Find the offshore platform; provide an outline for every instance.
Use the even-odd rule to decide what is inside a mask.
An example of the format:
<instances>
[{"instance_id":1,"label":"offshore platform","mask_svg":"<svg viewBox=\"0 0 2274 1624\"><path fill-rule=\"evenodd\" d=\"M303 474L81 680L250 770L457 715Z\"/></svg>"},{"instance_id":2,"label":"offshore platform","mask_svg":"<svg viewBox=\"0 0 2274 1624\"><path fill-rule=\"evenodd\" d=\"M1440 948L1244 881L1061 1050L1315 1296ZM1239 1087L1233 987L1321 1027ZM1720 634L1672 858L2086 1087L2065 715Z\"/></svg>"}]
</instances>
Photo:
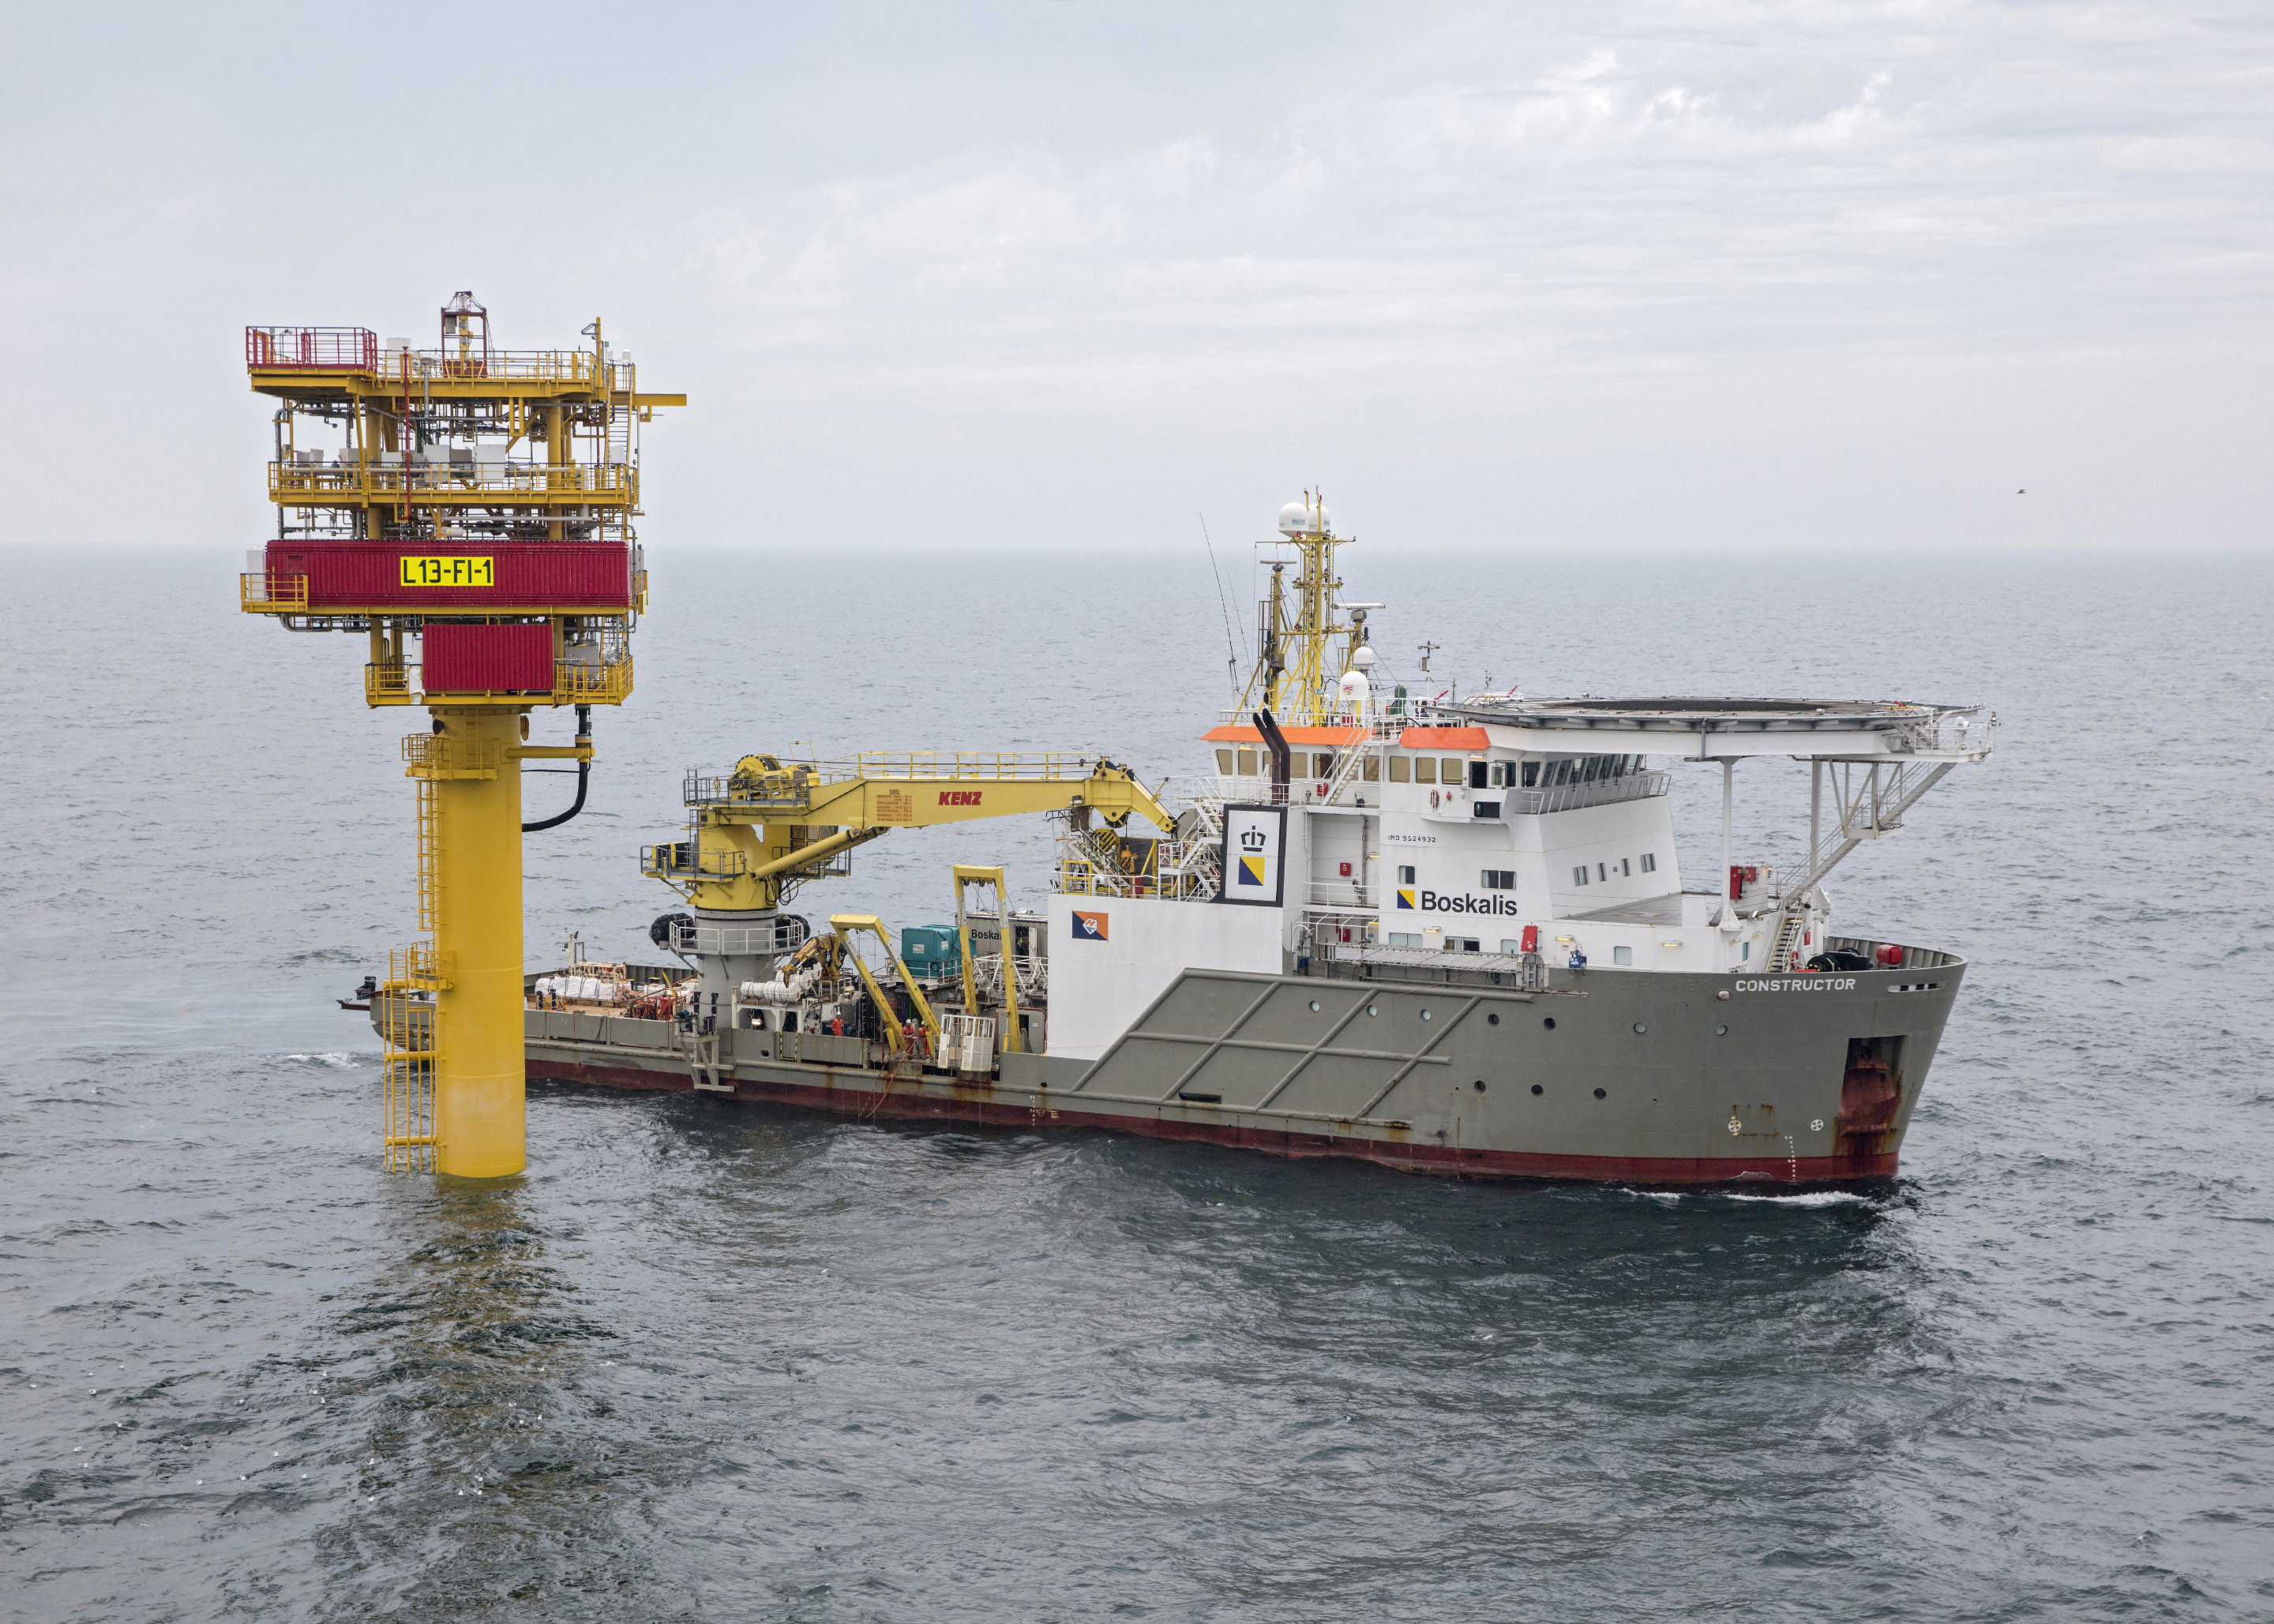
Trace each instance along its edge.
<instances>
[{"instance_id":1,"label":"offshore platform","mask_svg":"<svg viewBox=\"0 0 2274 1624\"><path fill-rule=\"evenodd\" d=\"M417 917L425 938L393 953L372 1003L384 1051L387 1166L480 1178L518 1174L525 1164L522 834L563 823L583 808L591 758L591 706L622 703L634 688L629 640L647 594L637 536L639 426L686 396L641 392L632 356L612 350L597 319L582 330L585 347L514 350L493 345L486 309L463 290L441 307L435 348L356 327L253 326L245 333L251 388L278 402L267 487L277 513L275 537L247 557L240 606L297 631L360 632L369 639L363 688L369 706L425 706L432 726L404 739L402 756L416 790ZM577 789L567 812L523 822L522 763L548 757L575 762ZM574 744L531 744L531 711L575 706Z\"/></svg>"}]
</instances>

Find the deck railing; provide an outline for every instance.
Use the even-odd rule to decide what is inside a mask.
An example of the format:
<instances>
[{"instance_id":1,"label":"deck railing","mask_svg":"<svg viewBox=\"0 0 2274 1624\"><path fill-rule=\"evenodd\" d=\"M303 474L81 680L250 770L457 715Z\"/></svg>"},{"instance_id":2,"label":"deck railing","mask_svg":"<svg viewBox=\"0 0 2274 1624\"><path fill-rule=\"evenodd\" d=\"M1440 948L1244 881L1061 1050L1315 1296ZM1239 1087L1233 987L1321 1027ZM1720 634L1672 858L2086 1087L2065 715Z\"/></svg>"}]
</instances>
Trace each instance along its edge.
<instances>
[{"instance_id":1,"label":"deck railing","mask_svg":"<svg viewBox=\"0 0 2274 1624\"><path fill-rule=\"evenodd\" d=\"M779 955L794 951L809 939L809 928L803 919L793 916L759 926L718 926L674 921L671 932L671 945L675 951L684 954L706 954L736 956Z\"/></svg>"},{"instance_id":2,"label":"deck railing","mask_svg":"<svg viewBox=\"0 0 2274 1624\"><path fill-rule=\"evenodd\" d=\"M628 654L603 664L567 660L555 662L553 694L555 703L621 703L632 692L634 677L633 660Z\"/></svg>"},{"instance_id":3,"label":"deck railing","mask_svg":"<svg viewBox=\"0 0 2274 1624\"><path fill-rule=\"evenodd\" d=\"M1439 985L1484 985L1523 991L1542 991L1548 987L1548 970L1540 954L1504 954L1321 943L1314 955L1314 966L1319 972L1339 978L1412 982Z\"/></svg>"},{"instance_id":4,"label":"deck railing","mask_svg":"<svg viewBox=\"0 0 2274 1624\"><path fill-rule=\"evenodd\" d=\"M266 370L374 372L378 365L379 339L373 331L355 327L249 327L245 330L247 367Z\"/></svg>"},{"instance_id":5,"label":"deck railing","mask_svg":"<svg viewBox=\"0 0 2274 1624\"><path fill-rule=\"evenodd\" d=\"M715 882L734 878L749 872L749 863L744 853L731 849L698 850L693 843L683 841L654 845L643 848L641 869L644 876L669 880Z\"/></svg>"},{"instance_id":6,"label":"deck railing","mask_svg":"<svg viewBox=\"0 0 2274 1624\"><path fill-rule=\"evenodd\" d=\"M473 501L485 499L510 505L558 501L627 503L637 500L637 470L627 464L561 464L512 462L403 462L397 454L356 459L328 463L273 462L267 467L270 499L289 504L358 503L405 495Z\"/></svg>"},{"instance_id":7,"label":"deck railing","mask_svg":"<svg viewBox=\"0 0 2274 1624\"><path fill-rule=\"evenodd\" d=\"M240 610L249 613L275 613L305 610L308 603L309 577L304 573L265 571L240 574Z\"/></svg>"}]
</instances>

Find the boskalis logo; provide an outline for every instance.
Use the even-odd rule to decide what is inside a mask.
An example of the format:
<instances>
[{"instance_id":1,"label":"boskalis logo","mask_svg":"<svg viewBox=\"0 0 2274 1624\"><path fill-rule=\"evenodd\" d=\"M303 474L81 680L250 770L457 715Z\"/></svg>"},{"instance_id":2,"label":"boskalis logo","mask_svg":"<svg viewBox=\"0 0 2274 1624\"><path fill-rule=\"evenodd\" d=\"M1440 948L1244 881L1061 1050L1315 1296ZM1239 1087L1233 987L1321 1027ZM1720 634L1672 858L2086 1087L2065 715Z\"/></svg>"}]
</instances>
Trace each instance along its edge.
<instances>
[{"instance_id":1,"label":"boskalis logo","mask_svg":"<svg viewBox=\"0 0 2274 1624\"><path fill-rule=\"evenodd\" d=\"M1242 849L1238 883L1261 888L1266 886L1267 857L1263 854L1269 839L1262 831L1251 826L1241 833L1239 839Z\"/></svg>"},{"instance_id":2,"label":"boskalis logo","mask_svg":"<svg viewBox=\"0 0 2274 1624\"><path fill-rule=\"evenodd\" d=\"M1397 891L1397 907L1403 910L1476 914L1516 915L1522 911L1514 897L1442 893L1427 889L1401 888Z\"/></svg>"},{"instance_id":3,"label":"boskalis logo","mask_svg":"<svg viewBox=\"0 0 2274 1624\"><path fill-rule=\"evenodd\" d=\"M1109 939L1110 916L1103 913L1075 910L1073 914L1073 933L1076 940L1104 942Z\"/></svg>"}]
</instances>

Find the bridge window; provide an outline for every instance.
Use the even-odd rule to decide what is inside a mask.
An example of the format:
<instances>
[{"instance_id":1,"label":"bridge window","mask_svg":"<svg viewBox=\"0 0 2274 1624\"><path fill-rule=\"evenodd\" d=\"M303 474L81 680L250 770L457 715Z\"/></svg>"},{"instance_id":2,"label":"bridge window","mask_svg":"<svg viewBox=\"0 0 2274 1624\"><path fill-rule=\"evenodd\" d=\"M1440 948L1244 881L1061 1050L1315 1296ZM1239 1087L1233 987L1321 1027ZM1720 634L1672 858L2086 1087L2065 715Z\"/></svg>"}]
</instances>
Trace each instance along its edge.
<instances>
[{"instance_id":1,"label":"bridge window","mask_svg":"<svg viewBox=\"0 0 2274 1624\"><path fill-rule=\"evenodd\" d=\"M1437 776L1437 766L1436 758L1433 756L1416 756L1412 759L1415 783L1435 784Z\"/></svg>"},{"instance_id":2,"label":"bridge window","mask_svg":"<svg viewBox=\"0 0 2274 1624\"><path fill-rule=\"evenodd\" d=\"M1334 756L1330 753L1316 753L1314 756L1314 777L1320 778L1332 778L1334 769Z\"/></svg>"},{"instance_id":3,"label":"bridge window","mask_svg":"<svg viewBox=\"0 0 2274 1624\"><path fill-rule=\"evenodd\" d=\"M1229 748L1220 748L1216 753L1219 772L1225 776L1231 776L1234 772L1234 752Z\"/></svg>"},{"instance_id":4,"label":"bridge window","mask_svg":"<svg viewBox=\"0 0 2274 1624\"><path fill-rule=\"evenodd\" d=\"M1379 781L1381 766L1379 757L1370 753L1361 760L1360 775L1363 781L1370 783Z\"/></svg>"},{"instance_id":5,"label":"bridge window","mask_svg":"<svg viewBox=\"0 0 2274 1624\"><path fill-rule=\"evenodd\" d=\"M1237 771L1239 776L1254 777L1258 773L1258 756L1256 750L1250 748L1243 748L1237 752Z\"/></svg>"},{"instance_id":6,"label":"bridge window","mask_svg":"<svg viewBox=\"0 0 2274 1624\"><path fill-rule=\"evenodd\" d=\"M1538 787L1540 763L1537 762L1527 762L1523 763L1522 784L1525 787Z\"/></svg>"},{"instance_id":7,"label":"bridge window","mask_svg":"<svg viewBox=\"0 0 2274 1624\"><path fill-rule=\"evenodd\" d=\"M1412 758L1400 755L1394 755L1389 759L1389 781L1396 783L1408 783L1412 778Z\"/></svg>"}]
</instances>

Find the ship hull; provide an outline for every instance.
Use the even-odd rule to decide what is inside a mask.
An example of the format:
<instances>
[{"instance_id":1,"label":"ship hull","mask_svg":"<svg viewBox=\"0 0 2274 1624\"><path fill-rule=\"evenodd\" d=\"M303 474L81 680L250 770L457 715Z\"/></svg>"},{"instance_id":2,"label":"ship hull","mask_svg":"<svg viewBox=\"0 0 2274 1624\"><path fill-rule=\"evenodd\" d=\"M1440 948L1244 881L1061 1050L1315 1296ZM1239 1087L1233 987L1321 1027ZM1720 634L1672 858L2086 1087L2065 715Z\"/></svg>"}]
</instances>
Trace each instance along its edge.
<instances>
[{"instance_id":1,"label":"ship hull","mask_svg":"<svg viewBox=\"0 0 2274 1624\"><path fill-rule=\"evenodd\" d=\"M747 1031L719 1034L717 1053L668 1024L573 1012L529 1011L529 1079L637 1091L704 1091L725 1101L984 1128L1104 1130L1298 1157L1351 1158L1426 1174L1653 1185L1857 1185L1889 1181L1965 966L1946 958L1935 969L1777 977L1555 972L1545 991L1515 992L1449 968L1440 981L1379 981L1347 970L1306 977L1188 969L1095 1062L1005 1054L998 1074L974 1078L882 1065L882 1053L859 1039Z\"/></svg>"}]
</instances>

